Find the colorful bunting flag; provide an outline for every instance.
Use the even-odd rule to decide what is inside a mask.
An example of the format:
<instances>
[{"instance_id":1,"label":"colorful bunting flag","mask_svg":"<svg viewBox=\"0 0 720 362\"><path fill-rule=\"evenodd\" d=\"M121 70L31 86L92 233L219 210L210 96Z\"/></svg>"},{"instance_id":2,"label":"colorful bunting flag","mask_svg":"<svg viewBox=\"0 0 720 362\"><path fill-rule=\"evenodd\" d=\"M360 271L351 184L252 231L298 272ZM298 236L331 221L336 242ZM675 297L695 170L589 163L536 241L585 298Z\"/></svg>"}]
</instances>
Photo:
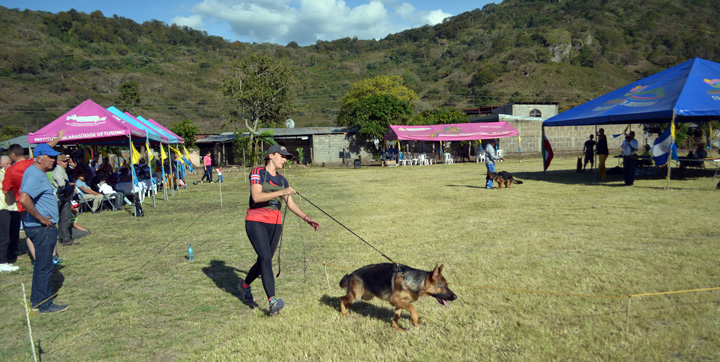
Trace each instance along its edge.
<instances>
[{"instance_id":1,"label":"colorful bunting flag","mask_svg":"<svg viewBox=\"0 0 720 362\"><path fill-rule=\"evenodd\" d=\"M547 170L553 158L554 154L551 146L548 139L547 139L543 126L542 131L542 153L544 166L544 170Z\"/></svg>"}]
</instances>

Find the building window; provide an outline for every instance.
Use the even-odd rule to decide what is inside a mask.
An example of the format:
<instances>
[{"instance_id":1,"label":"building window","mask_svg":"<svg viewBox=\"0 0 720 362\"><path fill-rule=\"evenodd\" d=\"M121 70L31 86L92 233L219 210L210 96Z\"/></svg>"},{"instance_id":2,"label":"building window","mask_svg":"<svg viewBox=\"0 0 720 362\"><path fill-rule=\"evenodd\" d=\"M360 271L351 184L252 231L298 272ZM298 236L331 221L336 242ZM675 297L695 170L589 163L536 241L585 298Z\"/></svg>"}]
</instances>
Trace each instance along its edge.
<instances>
[{"instance_id":1,"label":"building window","mask_svg":"<svg viewBox=\"0 0 720 362\"><path fill-rule=\"evenodd\" d=\"M542 117L542 113L541 111L537 109L533 109L529 114L530 117Z\"/></svg>"}]
</instances>

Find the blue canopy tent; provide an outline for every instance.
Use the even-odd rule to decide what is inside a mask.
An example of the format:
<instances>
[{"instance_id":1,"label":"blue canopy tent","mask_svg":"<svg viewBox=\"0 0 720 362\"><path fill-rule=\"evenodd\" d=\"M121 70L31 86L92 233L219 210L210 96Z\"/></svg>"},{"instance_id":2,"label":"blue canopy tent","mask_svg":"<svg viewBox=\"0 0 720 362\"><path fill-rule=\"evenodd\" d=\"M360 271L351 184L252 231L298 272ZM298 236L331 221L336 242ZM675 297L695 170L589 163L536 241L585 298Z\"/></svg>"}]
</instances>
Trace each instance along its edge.
<instances>
[{"instance_id":1,"label":"blue canopy tent","mask_svg":"<svg viewBox=\"0 0 720 362\"><path fill-rule=\"evenodd\" d=\"M552 117L543 122L543 132L545 127L591 125L667 123L688 122L699 122L720 119L720 64L699 58L694 58L678 65L632 83Z\"/></svg>"}]
</instances>

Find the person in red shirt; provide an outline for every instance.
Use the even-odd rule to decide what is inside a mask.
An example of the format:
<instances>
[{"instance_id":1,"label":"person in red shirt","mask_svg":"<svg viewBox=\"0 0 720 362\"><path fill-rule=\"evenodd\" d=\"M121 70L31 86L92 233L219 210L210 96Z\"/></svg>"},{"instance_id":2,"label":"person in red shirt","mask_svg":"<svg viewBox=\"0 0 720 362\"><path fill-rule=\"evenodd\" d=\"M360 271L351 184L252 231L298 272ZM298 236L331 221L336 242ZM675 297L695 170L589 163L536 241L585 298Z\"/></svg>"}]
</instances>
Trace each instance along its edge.
<instances>
[{"instance_id":1,"label":"person in red shirt","mask_svg":"<svg viewBox=\"0 0 720 362\"><path fill-rule=\"evenodd\" d=\"M10 248L16 251L19 241L20 221L25 219L26 210L19 201L21 192L21 187L23 175L26 169L34 163L33 159L24 154L25 150L20 144L12 144L9 149L10 157L13 163L5 172L5 177L2 182L2 190L5 195L13 193L16 203L18 211L11 212L11 221L9 226ZM47 143L51 147L55 147L58 143L64 134L66 130L61 130L55 139ZM34 246L28 237L26 241L30 255L34 260ZM54 255L58 255L55 250Z\"/></svg>"},{"instance_id":2,"label":"person in red shirt","mask_svg":"<svg viewBox=\"0 0 720 362\"><path fill-rule=\"evenodd\" d=\"M293 157L284 146L273 145L268 150L265 160L265 167L256 167L250 172L251 192L245 225L247 235L258 257L256 263L250 268L245 279L239 285L244 302L250 305L254 304L250 284L260 275L269 304L270 315L276 315L284 305L283 299L275 298L275 282L272 267L272 258L278 246L283 227L283 222L281 212L283 202L287 202L287 208L317 230L320 224L303 212L293 200L291 196L297 192L290 187L286 179L278 172L284 165L287 160Z\"/></svg>"}]
</instances>

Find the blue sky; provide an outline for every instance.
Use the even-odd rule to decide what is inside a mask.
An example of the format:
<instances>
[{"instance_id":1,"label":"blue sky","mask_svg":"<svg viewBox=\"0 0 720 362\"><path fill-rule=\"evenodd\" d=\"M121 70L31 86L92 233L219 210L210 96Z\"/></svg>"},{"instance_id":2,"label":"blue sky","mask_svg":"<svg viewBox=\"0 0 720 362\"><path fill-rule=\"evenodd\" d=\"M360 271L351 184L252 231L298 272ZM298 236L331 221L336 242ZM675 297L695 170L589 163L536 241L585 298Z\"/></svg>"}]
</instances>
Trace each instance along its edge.
<instances>
[{"instance_id":1,"label":"blue sky","mask_svg":"<svg viewBox=\"0 0 720 362\"><path fill-rule=\"evenodd\" d=\"M9 8L49 11L55 13L72 9L87 13L99 10L107 17L117 15L132 19L139 23L154 19L170 24L185 25L233 41L286 44L293 40L302 45L314 44L318 40L328 41L346 37L357 37L361 39L380 39L392 33L429 24L434 26L445 18L501 1L475 1L449 0L441 1L419 0L207 0L127 0L123 1L81 0L0 0L0 5Z\"/></svg>"}]
</instances>

